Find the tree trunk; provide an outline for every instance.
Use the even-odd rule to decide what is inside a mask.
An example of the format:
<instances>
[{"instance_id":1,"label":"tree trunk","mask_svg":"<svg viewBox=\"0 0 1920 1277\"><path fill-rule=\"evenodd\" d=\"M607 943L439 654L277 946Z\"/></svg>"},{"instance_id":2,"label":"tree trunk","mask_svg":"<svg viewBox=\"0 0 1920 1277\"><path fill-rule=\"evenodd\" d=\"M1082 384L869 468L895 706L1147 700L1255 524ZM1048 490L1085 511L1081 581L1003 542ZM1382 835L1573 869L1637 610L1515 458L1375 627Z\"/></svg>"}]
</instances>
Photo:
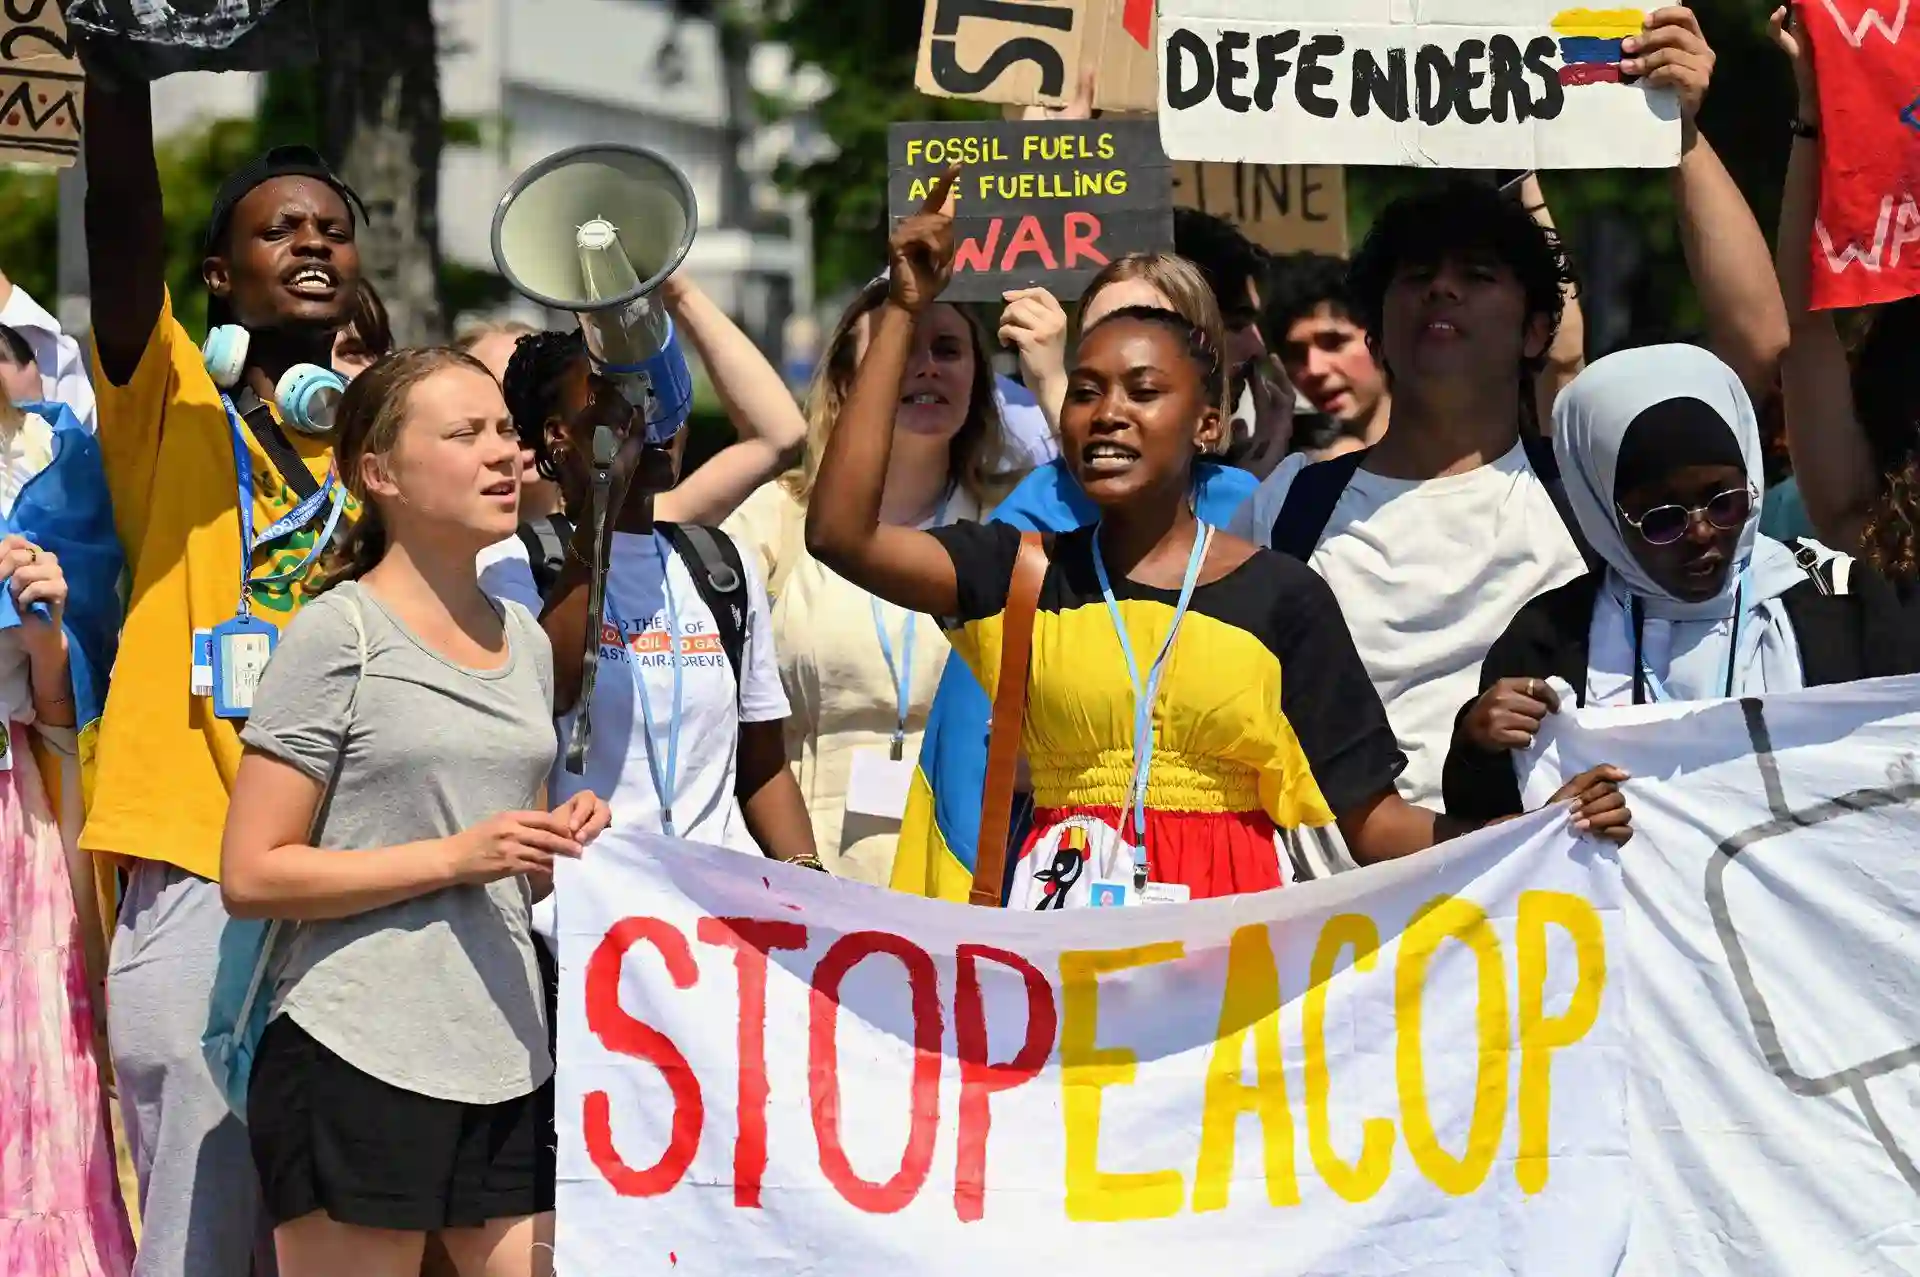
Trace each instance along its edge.
<instances>
[{"instance_id":1,"label":"tree trunk","mask_svg":"<svg viewBox=\"0 0 1920 1277\"><path fill-rule=\"evenodd\" d=\"M374 284L389 313L396 345L415 345L445 338L445 321L439 293L440 255L437 216L439 166L443 136L443 115L438 83L436 33L429 0L327 0L314 6L319 51L318 68L322 151L366 202L370 220L358 236L364 275Z\"/></svg>"}]
</instances>

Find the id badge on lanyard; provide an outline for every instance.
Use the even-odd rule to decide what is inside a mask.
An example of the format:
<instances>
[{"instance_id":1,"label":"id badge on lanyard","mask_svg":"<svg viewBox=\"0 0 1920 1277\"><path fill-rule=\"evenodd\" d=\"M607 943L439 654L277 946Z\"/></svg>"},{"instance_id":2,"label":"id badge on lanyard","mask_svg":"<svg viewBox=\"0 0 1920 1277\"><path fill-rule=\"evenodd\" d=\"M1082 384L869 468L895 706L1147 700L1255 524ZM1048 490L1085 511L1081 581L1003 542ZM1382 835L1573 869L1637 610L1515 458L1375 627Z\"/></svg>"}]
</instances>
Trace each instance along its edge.
<instances>
[{"instance_id":1,"label":"id badge on lanyard","mask_svg":"<svg viewBox=\"0 0 1920 1277\"><path fill-rule=\"evenodd\" d=\"M895 722L886 750L859 748L852 753L845 804L846 812L897 822L904 818L918 761L903 754L910 715L917 613L906 611L901 632L898 660L878 598L869 597L873 626L895 693ZM937 507L930 526L942 526L954 491L949 487Z\"/></svg>"},{"instance_id":2,"label":"id badge on lanyard","mask_svg":"<svg viewBox=\"0 0 1920 1277\"><path fill-rule=\"evenodd\" d=\"M238 414L229 398L222 396L227 413L236 471L241 570L236 615L209 630L197 630L193 636L190 688L193 695L211 695L215 715L224 719L244 719L251 714L258 686L278 641L278 628L252 614L251 595L254 588L299 576L332 539L344 504L344 494L330 471L323 486L254 538L252 464ZM257 580L251 573L255 547L281 538L308 524L323 506L330 506L325 525L309 551L292 567Z\"/></svg>"},{"instance_id":3,"label":"id badge on lanyard","mask_svg":"<svg viewBox=\"0 0 1920 1277\"><path fill-rule=\"evenodd\" d=\"M277 642L277 628L253 616L249 610L214 627L212 631L212 696L215 715L230 719L245 718L251 714L259 683Z\"/></svg>"},{"instance_id":4,"label":"id badge on lanyard","mask_svg":"<svg viewBox=\"0 0 1920 1277\"><path fill-rule=\"evenodd\" d=\"M1174 616L1160 650L1143 680L1105 564L1096 527L1092 552L1097 578L1135 691L1134 764L1128 804L1122 816L1123 827L1130 819L1134 836L1131 846L1133 869L1131 882L1119 877L1100 877L1090 882L1090 904L1094 907L1121 907L1138 904L1184 902L1191 898L1189 886L1151 880L1146 839L1145 802L1155 738L1153 715L1161 678L1186 614L1214 531L1204 522L1197 528Z\"/></svg>"}]
</instances>

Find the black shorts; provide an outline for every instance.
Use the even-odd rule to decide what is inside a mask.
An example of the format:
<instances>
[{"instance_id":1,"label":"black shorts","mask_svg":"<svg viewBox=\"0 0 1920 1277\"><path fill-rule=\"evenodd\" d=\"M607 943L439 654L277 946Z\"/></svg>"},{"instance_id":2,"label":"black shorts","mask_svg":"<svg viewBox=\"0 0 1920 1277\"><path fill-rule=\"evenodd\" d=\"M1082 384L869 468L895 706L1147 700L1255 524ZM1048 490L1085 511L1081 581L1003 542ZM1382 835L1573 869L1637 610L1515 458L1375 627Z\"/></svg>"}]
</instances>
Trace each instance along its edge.
<instances>
[{"instance_id":1,"label":"black shorts","mask_svg":"<svg viewBox=\"0 0 1920 1277\"><path fill-rule=\"evenodd\" d=\"M491 1220L549 1212L554 1206L553 1080L529 1095L493 1105L473 1105L429 1097L388 1084L348 1065L284 1015L272 1019L261 1041L249 1084L247 1129L266 1204L276 1226L320 1210L337 1222L367 1227L424 1232L480 1226Z\"/></svg>"}]
</instances>

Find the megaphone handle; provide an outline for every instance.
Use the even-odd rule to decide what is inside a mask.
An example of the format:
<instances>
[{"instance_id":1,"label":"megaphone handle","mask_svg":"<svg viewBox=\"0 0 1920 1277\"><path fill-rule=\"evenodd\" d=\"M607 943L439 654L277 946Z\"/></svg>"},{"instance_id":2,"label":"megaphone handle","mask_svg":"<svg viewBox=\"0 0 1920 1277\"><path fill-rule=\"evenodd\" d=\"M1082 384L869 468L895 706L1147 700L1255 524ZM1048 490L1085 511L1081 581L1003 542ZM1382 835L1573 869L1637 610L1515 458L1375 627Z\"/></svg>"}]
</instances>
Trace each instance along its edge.
<instances>
[{"instance_id":1,"label":"megaphone handle","mask_svg":"<svg viewBox=\"0 0 1920 1277\"><path fill-rule=\"evenodd\" d=\"M599 660L600 632L604 616L606 580L608 568L605 558L607 512L611 475L609 467L596 467L592 485L592 507L594 534L592 568L589 586L589 614L585 631L585 645L580 688L565 761L567 772L582 776L591 735L591 708Z\"/></svg>"}]
</instances>

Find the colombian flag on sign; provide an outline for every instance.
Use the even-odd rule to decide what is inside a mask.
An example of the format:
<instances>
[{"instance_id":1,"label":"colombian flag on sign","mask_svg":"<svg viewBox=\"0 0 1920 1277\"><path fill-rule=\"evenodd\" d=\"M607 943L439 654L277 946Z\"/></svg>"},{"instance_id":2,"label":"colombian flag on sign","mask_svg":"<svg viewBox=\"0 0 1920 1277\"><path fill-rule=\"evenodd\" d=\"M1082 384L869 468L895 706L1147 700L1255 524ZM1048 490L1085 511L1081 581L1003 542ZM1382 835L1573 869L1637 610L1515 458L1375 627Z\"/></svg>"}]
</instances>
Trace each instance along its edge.
<instances>
[{"instance_id":1,"label":"colombian flag on sign","mask_svg":"<svg viewBox=\"0 0 1920 1277\"><path fill-rule=\"evenodd\" d=\"M929 716L901 830L891 880L892 887L903 892L964 903L969 898L973 878L991 711L988 695L963 661L948 660ZM994 512L989 520L1032 531L1065 532L1097 521L1098 512L1059 459L1029 475ZM1196 469L1197 511L1202 521L1223 526L1258 485L1248 472L1204 462Z\"/></svg>"},{"instance_id":2,"label":"colombian flag on sign","mask_svg":"<svg viewBox=\"0 0 1920 1277\"><path fill-rule=\"evenodd\" d=\"M1559 72L1560 84L1570 86L1600 83L1618 83L1622 79L1618 65L1624 55L1621 46L1623 39L1641 32L1644 22L1643 12L1632 9L1596 10L1583 8L1562 11L1554 16L1551 25L1557 34L1563 65Z\"/></svg>"}]
</instances>

